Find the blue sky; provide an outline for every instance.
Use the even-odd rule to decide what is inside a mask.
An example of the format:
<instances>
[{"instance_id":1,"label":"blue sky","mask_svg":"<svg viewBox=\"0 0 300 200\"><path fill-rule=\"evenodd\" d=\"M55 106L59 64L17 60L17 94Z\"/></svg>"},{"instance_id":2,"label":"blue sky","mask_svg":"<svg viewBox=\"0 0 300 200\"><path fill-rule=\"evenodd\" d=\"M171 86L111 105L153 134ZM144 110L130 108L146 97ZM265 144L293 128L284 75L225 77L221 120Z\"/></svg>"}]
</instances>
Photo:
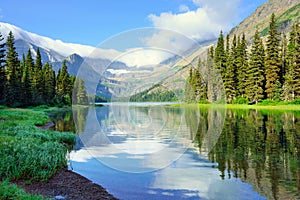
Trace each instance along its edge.
<instances>
[{"instance_id":1,"label":"blue sky","mask_svg":"<svg viewBox=\"0 0 300 200\"><path fill-rule=\"evenodd\" d=\"M0 0L0 21L10 23L28 31L41 35L68 42L84 44L95 46L112 36L124 31L137 28L148 27L160 27L172 29L182 32L192 37L205 38L211 32L215 33L217 29L224 29L227 31L247 16L266 0L164 0L80 0L66 1L56 0L46 1L30 0L26 1L20 0ZM202 28L197 29L191 28L199 25L202 21L192 20L202 15L203 24ZM207 15L213 15L215 12L215 17L207 24ZM197 35L197 31L202 31L207 33L203 35ZM200 14L204 12L206 15Z\"/></svg>"}]
</instances>

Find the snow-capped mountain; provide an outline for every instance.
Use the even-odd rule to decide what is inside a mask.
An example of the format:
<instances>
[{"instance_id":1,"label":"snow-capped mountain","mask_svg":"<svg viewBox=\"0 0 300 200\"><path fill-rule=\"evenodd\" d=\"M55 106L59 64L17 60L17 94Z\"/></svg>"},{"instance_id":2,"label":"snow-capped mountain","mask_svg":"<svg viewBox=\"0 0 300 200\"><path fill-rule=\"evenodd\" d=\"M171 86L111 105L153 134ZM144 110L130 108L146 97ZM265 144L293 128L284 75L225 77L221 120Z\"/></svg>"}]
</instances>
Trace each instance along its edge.
<instances>
[{"instance_id":1,"label":"snow-capped mountain","mask_svg":"<svg viewBox=\"0 0 300 200\"><path fill-rule=\"evenodd\" d=\"M54 52L62 56L66 57L75 53L80 55L82 57L96 56L100 56L104 59L111 59L120 53L114 50L107 50L96 48L91 46L78 44L68 43L63 42L60 40L56 40L43 36L38 35L24 30L11 24L0 22L0 31L4 38L6 38L11 30L14 35L16 41L21 40L25 42L33 50L35 46L43 49L50 54ZM91 56L91 53L97 49L97 54L93 53ZM99 58L101 57L96 57Z\"/></svg>"},{"instance_id":2,"label":"snow-capped mountain","mask_svg":"<svg viewBox=\"0 0 300 200\"><path fill-rule=\"evenodd\" d=\"M0 31L5 40L11 30L15 38L15 46L20 59L21 61L23 53L25 56L29 49L35 59L37 49L39 48L42 58L42 62L44 63L48 62L52 64L54 70L57 71L62 65L63 60L67 61L68 70L71 75L77 75L84 79L87 86L88 91L92 93L96 89L107 96L109 96L109 91L113 94L117 93L120 94L121 89L125 91L125 96L131 93L127 91L128 87L131 91L140 91L136 88L150 87L157 82L176 72L176 70L170 70L170 68L180 58L176 56L161 62L160 60L155 57L158 51L140 48L125 50L125 52L120 52L113 49L103 49L85 45L61 42L61 40L56 40L43 36L38 35L24 30L11 24L0 22ZM93 87L97 84L104 87L98 88ZM104 93L101 88L106 88Z\"/></svg>"},{"instance_id":3,"label":"snow-capped mountain","mask_svg":"<svg viewBox=\"0 0 300 200\"><path fill-rule=\"evenodd\" d=\"M104 49L96 48L91 46L78 44L68 43L63 42L60 40L56 40L43 36L38 35L24 30L16 26L6 23L0 22L0 32L5 40L11 30L15 38L15 45L19 58L22 59L22 54L26 55L30 48L33 58L35 58L37 49L39 48L41 55L43 64L44 63L48 62L53 64L53 68L57 71L61 66L62 61L66 59L69 69L70 74L75 75L77 74L79 68L85 59L85 66L88 65L89 70L93 70L99 73L104 73L107 65L111 65L110 64L113 59L121 53L117 51L112 49ZM118 62L111 66L119 68L127 68L126 64Z\"/></svg>"}]
</instances>

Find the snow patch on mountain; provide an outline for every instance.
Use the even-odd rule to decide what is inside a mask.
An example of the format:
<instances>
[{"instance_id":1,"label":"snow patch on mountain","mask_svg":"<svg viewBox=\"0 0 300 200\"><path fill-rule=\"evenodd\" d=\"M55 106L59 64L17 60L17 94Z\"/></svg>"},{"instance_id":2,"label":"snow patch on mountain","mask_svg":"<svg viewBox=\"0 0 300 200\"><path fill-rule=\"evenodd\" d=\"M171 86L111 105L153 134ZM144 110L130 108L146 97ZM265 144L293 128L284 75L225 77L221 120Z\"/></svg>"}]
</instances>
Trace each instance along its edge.
<instances>
[{"instance_id":1,"label":"snow patch on mountain","mask_svg":"<svg viewBox=\"0 0 300 200\"><path fill-rule=\"evenodd\" d=\"M83 57L87 57L107 59L112 60L116 58L121 53L117 51L112 49L106 49L96 48L91 46L71 43L66 43L60 40L54 40L47 37L38 35L34 33L29 32L8 23L0 22L0 31L4 38L6 38L11 30L16 40L23 40L29 43L33 44L46 50L50 52L54 51L66 57L72 54L76 53Z\"/></svg>"}]
</instances>

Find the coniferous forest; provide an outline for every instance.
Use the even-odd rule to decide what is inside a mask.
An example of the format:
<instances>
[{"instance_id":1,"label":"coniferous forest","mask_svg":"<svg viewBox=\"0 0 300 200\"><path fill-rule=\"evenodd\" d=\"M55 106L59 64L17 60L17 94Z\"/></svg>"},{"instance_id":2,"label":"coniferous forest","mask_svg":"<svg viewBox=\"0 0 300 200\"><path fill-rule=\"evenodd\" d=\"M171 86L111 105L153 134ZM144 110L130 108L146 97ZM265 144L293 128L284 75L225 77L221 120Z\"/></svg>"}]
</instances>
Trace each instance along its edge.
<instances>
[{"instance_id":1,"label":"coniferous forest","mask_svg":"<svg viewBox=\"0 0 300 200\"><path fill-rule=\"evenodd\" d=\"M224 94L220 94L225 97L227 103L243 103L256 104L263 101L277 101L296 102L300 97L300 29L299 24L294 24L292 29L288 35L282 34L277 30L275 15L273 13L270 22L268 36L265 38L261 37L258 29L251 41L247 41L244 33L240 36L235 35L231 39L228 34L225 39L222 30L215 47L210 47L208 51L206 61L199 60L198 68L191 68L185 91L185 100L188 102L198 102L203 103L216 101L216 97L208 94L217 92L208 90L213 90L216 84L210 80L211 76L217 74L222 80ZM212 73L212 68L217 69Z\"/></svg>"},{"instance_id":2,"label":"coniferous forest","mask_svg":"<svg viewBox=\"0 0 300 200\"><path fill-rule=\"evenodd\" d=\"M24 107L42 105L42 104L59 106L64 105L71 105L72 101L72 94L76 77L70 75L67 68L66 61L63 61L61 69L59 69L57 75L52 68L52 65L48 63L42 64L41 54L38 48L36 52L36 60L34 61L30 50L28 50L27 55L22 55L22 60L18 60L18 55L16 51L14 37L12 32L10 32L5 43L3 37L0 33L0 104L12 107ZM76 82L76 84L78 93L73 103L87 103L87 98L86 89L82 80L76 81Z\"/></svg>"}]
</instances>

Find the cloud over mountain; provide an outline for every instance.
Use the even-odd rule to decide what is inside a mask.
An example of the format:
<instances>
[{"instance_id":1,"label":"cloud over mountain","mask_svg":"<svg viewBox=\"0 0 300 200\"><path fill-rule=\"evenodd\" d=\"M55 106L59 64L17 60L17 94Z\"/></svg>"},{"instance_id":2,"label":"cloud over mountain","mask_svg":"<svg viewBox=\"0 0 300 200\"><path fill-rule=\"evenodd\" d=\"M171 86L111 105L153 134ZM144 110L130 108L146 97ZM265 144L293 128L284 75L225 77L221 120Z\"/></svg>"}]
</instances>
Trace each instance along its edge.
<instances>
[{"instance_id":1,"label":"cloud over mountain","mask_svg":"<svg viewBox=\"0 0 300 200\"><path fill-rule=\"evenodd\" d=\"M160 15L156 15L152 14L148 16L150 20L155 27L163 28L179 32L185 35L194 39L202 41L212 39L218 36L220 30L227 31L232 27L233 23L238 21L239 12L238 8L240 0L225 0L227 1L213 0L208 1L206 0L193 0L193 3L198 7L196 10L192 10L186 9L186 12L176 14L168 12L161 13ZM184 9L180 8L181 12Z\"/></svg>"}]
</instances>

